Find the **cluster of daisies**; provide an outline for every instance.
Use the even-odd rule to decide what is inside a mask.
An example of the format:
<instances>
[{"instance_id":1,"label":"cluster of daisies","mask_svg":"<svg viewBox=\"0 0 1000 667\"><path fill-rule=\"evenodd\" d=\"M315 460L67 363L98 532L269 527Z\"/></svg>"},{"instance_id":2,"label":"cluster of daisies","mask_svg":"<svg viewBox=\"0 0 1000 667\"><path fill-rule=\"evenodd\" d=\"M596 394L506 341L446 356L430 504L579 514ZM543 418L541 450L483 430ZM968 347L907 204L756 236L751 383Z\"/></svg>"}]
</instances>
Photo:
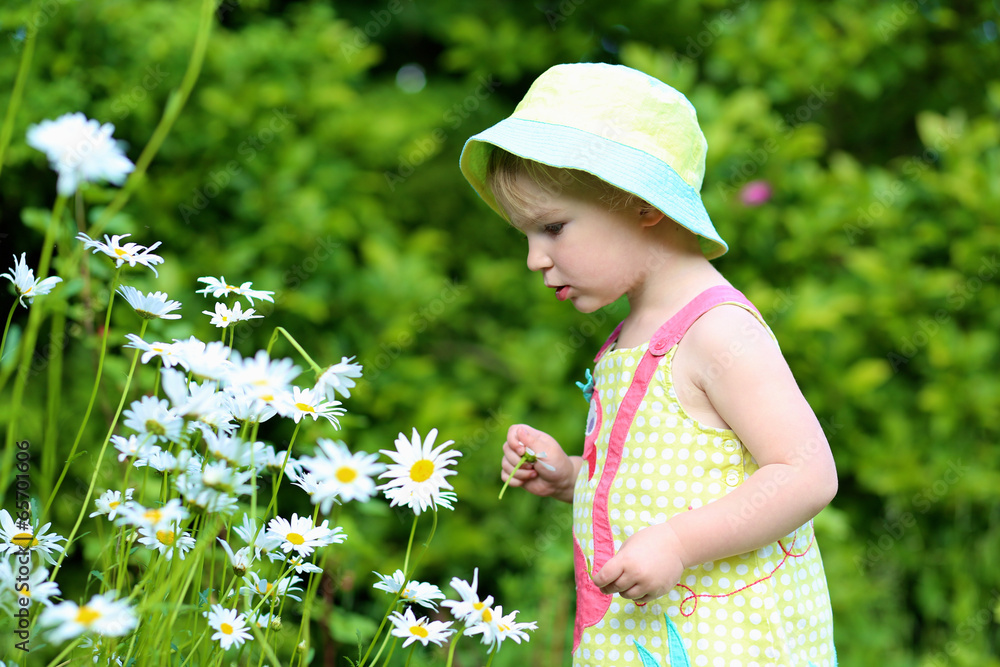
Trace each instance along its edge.
<instances>
[{"instance_id":1,"label":"cluster of daisies","mask_svg":"<svg viewBox=\"0 0 1000 667\"><path fill-rule=\"evenodd\" d=\"M155 566L187 559L189 568L210 562L210 549L225 553L229 576L196 605L201 620L192 637L209 636L219 649L242 648L263 630L265 640L282 627L281 614L287 600L301 601L324 568L316 564L321 551L344 542L348 537L340 527L316 519L337 505L370 501L380 492L393 507L407 507L415 514L453 508L456 495L448 479L461 452L451 448L452 440L436 444L437 429L424 436L399 434L392 447L379 453L352 452L344 442L320 437L309 453L292 456L297 429L285 449L255 440L259 426L272 418L326 420L335 429L345 413L340 398L349 398L363 367L351 357L321 369L292 341L316 374L308 385L295 384L303 370L290 359L272 359L267 350L244 356L222 341L205 342L194 336L168 343L129 333L125 345L144 365L155 365L155 390L133 401L122 413L123 433L108 437L124 467L124 483L104 491L95 500L91 517L110 524L123 558L146 564L148 574ZM51 525L18 521L0 509L0 610L9 613L29 607L46 640L56 644L74 639L93 649L95 662L126 664L136 656L109 649L106 638L119 638L150 627L141 601L120 598L110 581L100 578L100 591L83 604L61 599L63 593L47 566L54 565L57 571L65 554L65 538L49 530ZM456 578L450 583L459 596L451 601L434 585L413 580L400 569L390 576L377 574L375 588L394 595L387 617L392 636L414 643L439 645L450 638L478 636L495 652L505 639L526 640L536 624L516 622L517 611L506 614L491 596L480 599L478 592L478 569L470 583ZM104 180L120 185L134 167L110 136L114 128L72 113L29 129L28 143L46 153L59 178L57 189L61 199L73 194L83 182ZM250 282L231 283L223 277L201 277L199 293L219 300L212 310L202 311L232 344L234 324L263 317L255 312L255 300L274 302L274 291L255 290ZM159 242L146 246L126 239L131 235L105 235L102 241L81 232L76 238L95 254L105 254L116 267L146 267L157 275ZM255 508L259 477L272 480L272 493L287 479L305 493L315 510L312 516L259 516ZM124 284L116 290L143 320L180 319L182 304L157 291L147 294ZM27 307L63 281L58 277L36 276L24 257L14 257L14 268L0 276L10 280L21 305ZM415 616L414 607L451 609L453 620ZM159 476L159 484L128 486L132 473ZM225 539L214 528L225 522ZM143 491L156 487L155 500ZM127 642L111 642L120 651Z\"/></svg>"}]
</instances>

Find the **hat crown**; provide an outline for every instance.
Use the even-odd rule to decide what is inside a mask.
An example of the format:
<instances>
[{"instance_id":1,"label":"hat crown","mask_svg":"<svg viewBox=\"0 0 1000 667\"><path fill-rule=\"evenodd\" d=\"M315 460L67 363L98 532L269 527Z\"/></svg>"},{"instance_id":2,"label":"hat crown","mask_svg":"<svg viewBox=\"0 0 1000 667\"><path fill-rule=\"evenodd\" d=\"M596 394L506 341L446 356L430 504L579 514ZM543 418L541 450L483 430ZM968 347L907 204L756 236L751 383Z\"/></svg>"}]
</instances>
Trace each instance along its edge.
<instances>
[{"instance_id":1,"label":"hat crown","mask_svg":"<svg viewBox=\"0 0 1000 667\"><path fill-rule=\"evenodd\" d=\"M553 66L537 78L516 108L511 117L569 127L643 151L667 164L695 191L700 191L704 176L707 143L698 123L695 109L682 93L655 78L625 66L596 63L578 63ZM596 157L592 154L600 149L600 142L596 140L591 146L584 140L577 148L583 157Z\"/></svg>"}]
</instances>

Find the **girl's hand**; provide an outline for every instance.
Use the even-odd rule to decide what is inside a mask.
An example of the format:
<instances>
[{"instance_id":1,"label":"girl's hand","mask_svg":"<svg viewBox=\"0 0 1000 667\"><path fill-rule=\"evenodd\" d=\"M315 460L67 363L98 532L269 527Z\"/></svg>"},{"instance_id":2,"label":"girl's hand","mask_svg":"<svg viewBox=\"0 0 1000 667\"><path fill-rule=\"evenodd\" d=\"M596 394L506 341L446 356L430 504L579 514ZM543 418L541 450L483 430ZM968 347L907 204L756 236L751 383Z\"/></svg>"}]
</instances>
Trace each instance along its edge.
<instances>
[{"instance_id":1,"label":"girl's hand","mask_svg":"<svg viewBox=\"0 0 1000 667\"><path fill-rule=\"evenodd\" d=\"M678 583L685 568L684 552L675 532L668 522L641 529L626 540L617 554L607 561L601 569L592 575L593 582L606 595L618 593L624 598L632 600L638 604L645 604L666 594Z\"/></svg>"},{"instance_id":2,"label":"girl's hand","mask_svg":"<svg viewBox=\"0 0 1000 667\"><path fill-rule=\"evenodd\" d=\"M511 487L521 487L533 494L544 497L553 497L568 502L572 502L573 488L579 467L579 457L569 457L555 440L549 435L539 430L524 424L511 425L508 431L507 439L503 446L503 457L501 463L501 479ZM530 448L540 459L534 463L524 462L511 477L511 475L525 453L526 448Z\"/></svg>"}]
</instances>

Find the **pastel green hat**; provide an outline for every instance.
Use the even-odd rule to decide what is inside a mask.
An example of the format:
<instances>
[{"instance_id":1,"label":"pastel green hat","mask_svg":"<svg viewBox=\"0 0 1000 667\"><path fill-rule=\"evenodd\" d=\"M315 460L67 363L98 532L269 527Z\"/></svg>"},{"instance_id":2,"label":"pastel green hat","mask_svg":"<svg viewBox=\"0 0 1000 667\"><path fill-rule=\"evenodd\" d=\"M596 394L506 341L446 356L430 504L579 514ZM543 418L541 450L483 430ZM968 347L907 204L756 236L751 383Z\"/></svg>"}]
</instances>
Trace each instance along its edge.
<instances>
[{"instance_id":1,"label":"pastel green hat","mask_svg":"<svg viewBox=\"0 0 1000 667\"><path fill-rule=\"evenodd\" d=\"M555 167L586 171L621 189L633 193L700 237L704 254L711 260L729 249L712 224L699 194L704 174L707 143L697 121L695 109L683 94L658 79L624 66L593 63L555 65L537 78L511 116L467 140L460 159L460 169L478 193L501 217L508 218L485 182L489 157L494 146L524 158Z\"/></svg>"}]
</instances>

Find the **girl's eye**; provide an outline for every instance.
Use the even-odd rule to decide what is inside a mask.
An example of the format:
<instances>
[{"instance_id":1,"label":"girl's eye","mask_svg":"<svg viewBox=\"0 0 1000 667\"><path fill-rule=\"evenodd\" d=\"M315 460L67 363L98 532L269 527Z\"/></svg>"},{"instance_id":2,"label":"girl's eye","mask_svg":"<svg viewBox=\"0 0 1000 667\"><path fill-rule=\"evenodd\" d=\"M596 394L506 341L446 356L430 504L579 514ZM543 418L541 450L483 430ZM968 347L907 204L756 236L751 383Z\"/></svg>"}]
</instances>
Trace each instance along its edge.
<instances>
[{"instance_id":1,"label":"girl's eye","mask_svg":"<svg viewBox=\"0 0 1000 667\"><path fill-rule=\"evenodd\" d=\"M545 225L544 229L545 233L549 234L554 236L560 234L564 227L566 223L554 223Z\"/></svg>"}]
</instances>

